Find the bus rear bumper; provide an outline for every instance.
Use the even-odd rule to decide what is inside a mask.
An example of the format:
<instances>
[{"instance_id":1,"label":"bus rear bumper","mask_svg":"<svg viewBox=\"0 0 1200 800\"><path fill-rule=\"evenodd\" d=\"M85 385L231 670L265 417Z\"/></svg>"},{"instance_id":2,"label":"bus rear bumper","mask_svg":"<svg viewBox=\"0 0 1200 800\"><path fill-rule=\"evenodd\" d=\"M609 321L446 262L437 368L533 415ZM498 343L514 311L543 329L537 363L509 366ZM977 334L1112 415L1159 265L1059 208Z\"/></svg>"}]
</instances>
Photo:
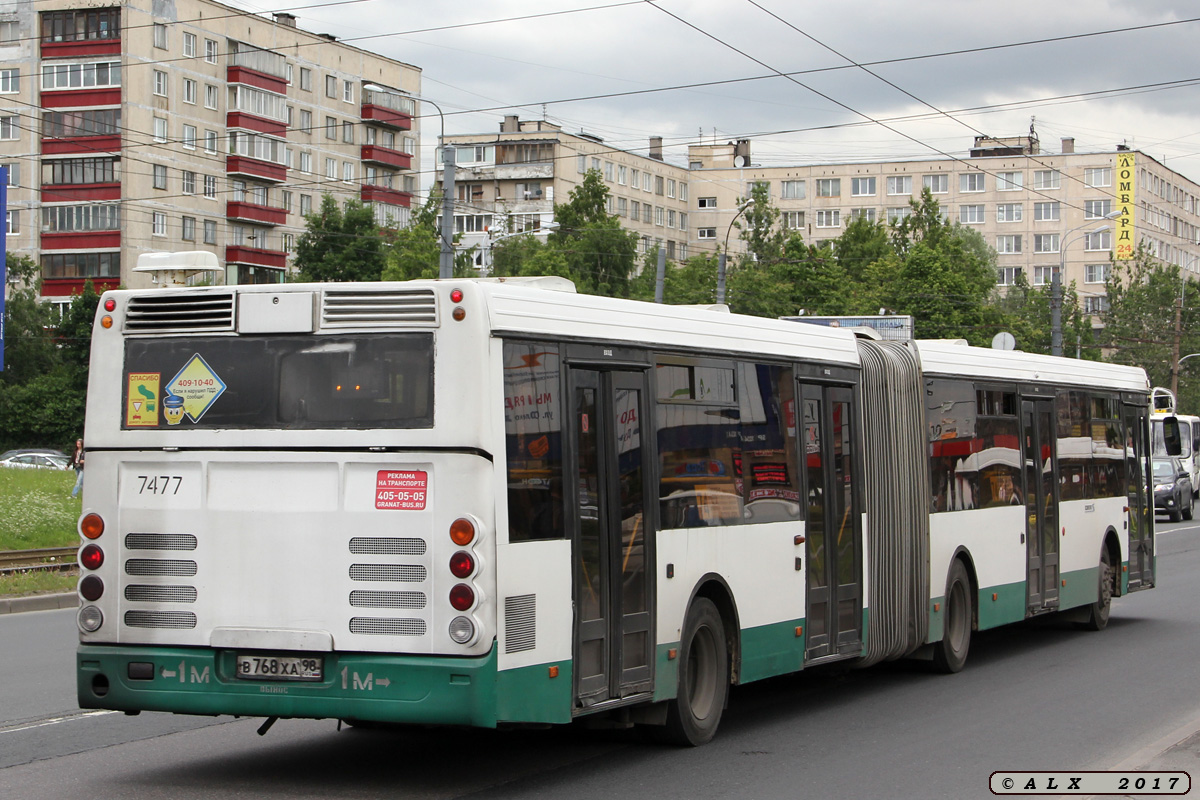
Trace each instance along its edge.
<instances>
[{"instance_id":1,"label":"bus rear bumper","mask_svg":"<svg viewBox=\"0 0 1200 800\"><path fill-rule=\"evenodd\" d=\"M247 680L236 677L236 653L231 650L144 646L80 645L77 652L77 686L80 708L131 711L160 711L188 714L296 718L338 718L401 723L497 726L497 678L495 645L485 657L469 658L333 652L323 653L323 675L320 681Z\"/></svg>"}]
</instances>

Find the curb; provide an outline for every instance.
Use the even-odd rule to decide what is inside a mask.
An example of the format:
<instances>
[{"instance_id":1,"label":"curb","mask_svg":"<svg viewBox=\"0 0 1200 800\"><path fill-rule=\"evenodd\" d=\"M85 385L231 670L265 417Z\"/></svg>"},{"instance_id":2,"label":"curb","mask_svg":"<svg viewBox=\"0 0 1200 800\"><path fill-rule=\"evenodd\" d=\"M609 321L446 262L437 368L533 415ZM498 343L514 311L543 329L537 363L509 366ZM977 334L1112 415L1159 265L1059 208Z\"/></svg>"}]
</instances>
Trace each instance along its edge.
<instances>
[{"instance_id":1,"label":"curb","mask_svg":"<svg viewBox=\"0 0 1200 800\"><path fill-rule=\"evenodd\" d=\"M74 593L59 593L8 598L0 598L0 614L16 613L69 608L74 608L78 606L78 595Z\"/></svg>"}]
</instances>

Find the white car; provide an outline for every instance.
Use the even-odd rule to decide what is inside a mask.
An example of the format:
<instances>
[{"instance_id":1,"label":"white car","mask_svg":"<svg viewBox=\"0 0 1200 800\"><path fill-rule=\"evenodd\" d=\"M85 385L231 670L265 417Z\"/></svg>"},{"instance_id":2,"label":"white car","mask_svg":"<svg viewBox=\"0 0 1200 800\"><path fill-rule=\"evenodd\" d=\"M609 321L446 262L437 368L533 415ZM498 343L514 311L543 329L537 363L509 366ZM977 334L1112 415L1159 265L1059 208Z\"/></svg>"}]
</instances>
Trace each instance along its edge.
<instances>
[{"instance_id":1,"label":"white car","mask_svg":"<svg viewBox=\"0 0 1200 800\"><path fill-rule=\"evenodd\" d=\"M6 467L28 469L34 469L38 468L68 470L69 459L64 457L44 454L26 453L10 456L0 460L0 467Z\"/></svg>"}]
</instances>

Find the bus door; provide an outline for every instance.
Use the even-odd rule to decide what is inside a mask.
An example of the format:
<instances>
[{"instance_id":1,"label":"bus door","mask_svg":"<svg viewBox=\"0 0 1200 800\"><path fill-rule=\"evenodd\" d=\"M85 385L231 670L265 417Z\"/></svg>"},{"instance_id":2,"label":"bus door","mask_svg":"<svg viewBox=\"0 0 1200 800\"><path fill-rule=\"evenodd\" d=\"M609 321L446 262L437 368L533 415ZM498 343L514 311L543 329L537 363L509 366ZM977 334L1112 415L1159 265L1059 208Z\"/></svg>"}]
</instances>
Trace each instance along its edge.
<instances>
[{"instance_id":1,"label":"bus door","mask_svg":"<svg viewBox=\"0 0 1200 800\"><path fill-rule=\"evenodd\" d=\"M1154 585L1154 544L1152 499L1147 490L1148 476L1153 475L1148 463L1149 453L1147 434L1147 412L1144 406L1125 404L1123 408L1126 437L1125 459L1127 480L1128 536L1128 585L1131 589Z\"/></svg>"},{"instance_id":2,"label":"bus door","mask_svg":"<svg viewBox=\"0 0 1200 800\"><path fill-rule=\"evenodd\" d=\"M857 473L852 390L848 387L801 384L799 393L803 411L802 459L806 502L805 541L807 565L806 662L839 655L860 655L862 643L861 528L857 487Z\"/></svg>"},{"instance_id":3,"label":"bus door","mask_svg":"<svg viewBox=\"0 0 1200 800\"><path fill-rule=\"evenodd\" d=\"M1032 614L1059 607L1059 530L1056 437L1056 422L1053 400L1022 398L1022 424L1026 521L1027 569L1027 609Z\"/></svg>"},{"instance_id":4,"label":"bus door","mask_svg":"<svg viewBox=\"0 0 1200 800\"><path fill-rule=\"evenodd\" d=\"M650 518L647 506L656 497L648 483L647 438L650 428L642 426L647 406L646 376L645 372L573 367L570 372L573 443L574 520L573 571L576 628L574 655L576 705L583 708L652 689L652 674L651 577L646 570L652 559L653 532L646 528Z\"/></svg>"}]
</instances>

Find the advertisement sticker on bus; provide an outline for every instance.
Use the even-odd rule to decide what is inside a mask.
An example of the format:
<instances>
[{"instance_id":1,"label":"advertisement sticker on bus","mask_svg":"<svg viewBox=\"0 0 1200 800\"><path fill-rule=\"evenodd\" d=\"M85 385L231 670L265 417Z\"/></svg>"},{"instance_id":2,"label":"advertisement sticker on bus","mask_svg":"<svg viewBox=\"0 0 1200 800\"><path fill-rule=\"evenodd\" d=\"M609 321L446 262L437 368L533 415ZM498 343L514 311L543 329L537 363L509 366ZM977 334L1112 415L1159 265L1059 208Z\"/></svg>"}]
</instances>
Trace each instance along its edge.
<instances>
[{"instance_id":1,"label":"advertisement sticker on bus","mask_svg":"<svg viewBox=\"0 0 1200 800\"><path fill-rule=\"evenodd\" d=\"M160 373L128 373L127 378L126 409L125 423L127 427L155 427L159 424L157 411L160 380Z\"/></svg>"},{"instance_id":2,"label":"advertisement sticker on bus","mask_svg":"<svg viewBox=\"0 0 1200 800\"><path fill-rule=\"evenodd\" d=\"M216 374L203 358L198 353L193 355L185 365L165 387L166 393L163 398L164 415L169 425L179 425L185 414L193 422L197 422L225 390L227 386Z\"/></svg>"},{"instance_id":3,"label":"advertisement sticker on bus","mask_svg":"<svg viewBox=\"0 0 1200 800\"><path fill-rule=\"evenodd\" d=\"M379 470L377 474L376 497L375 508L390 510L425 510L428 484L426 471L417 470Z\"/></svg>"}]
</instances>

